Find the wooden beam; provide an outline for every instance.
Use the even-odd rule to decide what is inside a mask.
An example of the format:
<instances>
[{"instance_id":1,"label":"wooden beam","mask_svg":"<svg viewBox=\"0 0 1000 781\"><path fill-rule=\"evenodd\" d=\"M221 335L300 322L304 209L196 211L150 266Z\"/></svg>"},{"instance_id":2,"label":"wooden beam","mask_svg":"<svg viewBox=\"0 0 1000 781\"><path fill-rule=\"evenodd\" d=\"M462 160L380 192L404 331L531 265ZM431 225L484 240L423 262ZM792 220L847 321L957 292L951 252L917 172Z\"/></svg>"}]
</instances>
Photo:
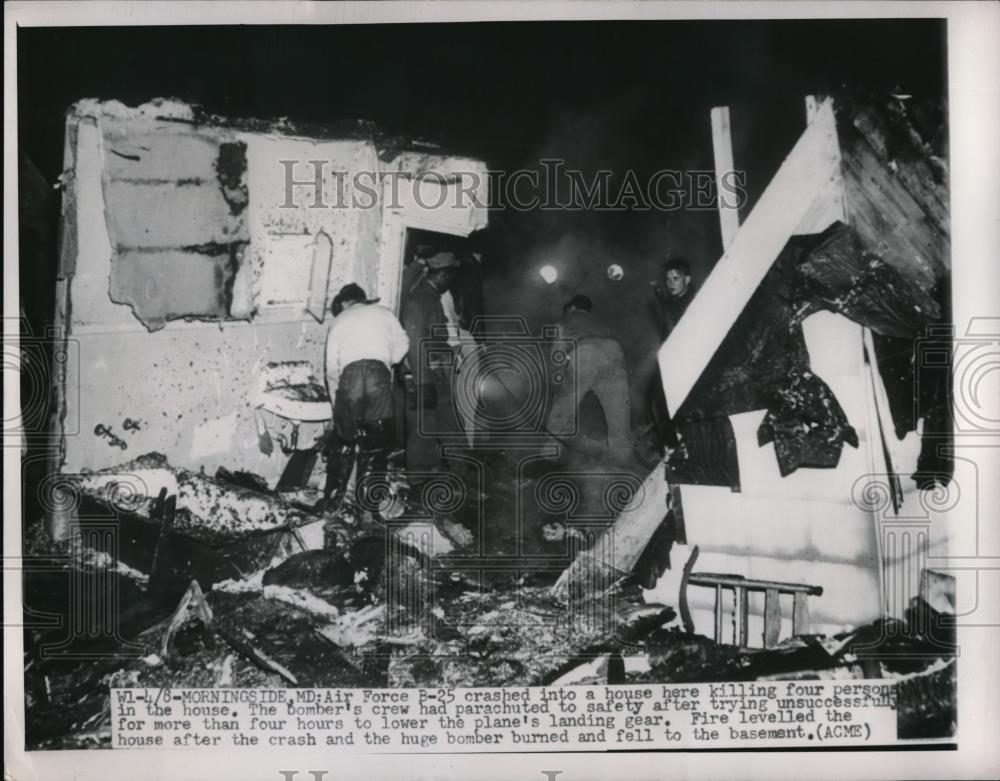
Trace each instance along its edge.
<instances>
[{"instance_id":1,"label":"wooden beam","mask_svg":"<svg viewBox=\"0 0 1000 781\"><path fill-rule=\"evenodd\" d=\"M707 586L713 586L717 584L729 588L742 588L753 591L773 589L783 593L792 593L801 592L818 596L823 594L823 587L814 585L757 579L749 579L739 575L704 573L699 572L690 574L689 580L692 585Z\"/></svg>"},{"instance_id":2,"label":"wooden beam","mask_svg":"<svg viewBox=\"0 0 1000 781\"><path fill-rule=\"evenodd\" d=\"M723 249L729 249L740 227L740 220L736 193L731 192L734 182L732 178L735 170L731 134L729 107L724 106L711 108L711 119L717 200Z\"/></svg>"},{"instance_id":3,"label":"wooden beam","mask_svg":"<svg viewBox=\"0 0 1000 781\"><path fill-rule=\"evenodd\" d=\"M714 609L714 639L716 643L722 643L723 610L722 599L722 588L719 584L715 586Z\"/></svg>"},{"instance_id":4,"label":"wooden beam","mask_svg":"<svg viewBox=\"0 0 1000 781\"><path fill-rule=\"evenodd\" d=\"M685 630L689 634L694 634L694 625L687 597L687 589L692 570L699 554L699 549L696 544L692 549L689 558L683 568L678 598L681 619Z\"/></svg>"},{"instance_id":5,"label":"wooden beam","mask_svg":"<svg viewBox=\"0 0 1000 781\"><path fill-rule=\"evenodd\" d=\"M846 212L844 182L841 172L839 170L826 184L796 228L795 235L804 235L820 233L836 221L846 222Z\"/></svg>"},{"instance_id":6,"label":"wooden beam","mask_svg":"<svg viewBox=\"0 0 1000 781\"><path fill-rule=\"evenodd\" d=\"M793 619L792 632L793 636L797 636L810 633L811 626L808 604L808 594L799 592L793 595Z\"/></svg>"},{"instance_id":7,"label":"wooden beam","mask_svg":"<svg viewBox=\"0 0 1000 781\"><path fill-rule=\"evenodd\" d=\"M812 122L816 115L819 109L820 103L814 95L807 95L805 98L805 104L806 120L807 124Z\"/></svg>"},{"instance_id":8,"label":"wooden beam","mask_svg":"<svg viewBox=\"0 0 1000 781\"><path fill-rule=\"evenodd\" d=\"M742 587L735 588L736 596L735 616L736 624L736 643L741 647L747 647L748 643L748 630L749 604L748 593L746 589Z\"/></svg>"},{"instance_id":9,"label":"wooden beam","mask_svg":"<svg viewBox=\"0 0 1000 781\"><path fill-rule=\"evenodd\" d=\"M726 251L659 352L658 359L666 399L671 415L677 411L784 246L823 189L839 170L840 154L832 101L826 99L738 232L731 247Z\"/></svg>"},{"instance_id":10,"label":"wooden beam","mask_svg":"<svg viewBox=\"0 0 1000 781\"><path fill-rule=\"evenodd\" d=\"M650 473L613 525L607 528L593 547L578 554L553 587L553 596L565 602L582 595L594 593L594 589L630 574L653 534L666 516L668 507L667 502L670 487L664 475L665 463L661 462Z\"/></svg>"},{"instance_id":11,"label":"wooden beam","mask_svg":"<svg viewBox=\"0 0 1000 781\"><path fill-rule=\"evenodd\" d=\"M775 589L768 589L765 593L764 632L764 648L772 648L777 645L780 636L781 624L781 616L779 596L779 592Z\"/></svg>"}]
</instances>

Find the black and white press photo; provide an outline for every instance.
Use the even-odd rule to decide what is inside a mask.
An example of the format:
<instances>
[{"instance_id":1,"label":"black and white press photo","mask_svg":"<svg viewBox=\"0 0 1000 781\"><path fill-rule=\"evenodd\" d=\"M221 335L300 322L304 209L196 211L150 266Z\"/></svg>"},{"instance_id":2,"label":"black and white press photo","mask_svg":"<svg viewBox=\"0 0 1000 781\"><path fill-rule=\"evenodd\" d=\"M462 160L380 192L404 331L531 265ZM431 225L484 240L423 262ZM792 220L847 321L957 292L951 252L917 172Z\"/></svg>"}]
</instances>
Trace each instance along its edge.
<instances>
[{"instance_id":1,"label":"black and white press photo","mask_svg":"<svg viewBox=\"0 0 1000 781\"><path fill-rule=\"evenodd\" d=\"M48 21L16 20L37 3L10 8L5 233L17 226L5 262L4 364L5 390L5 560L19 615L8 605L6 678L17 677L15 751L206 752L324 749L311 764L253 761L264 778L313 778L348 755L535 756L529 778L560 771L557 756L684 752L837 750L843 762L873 750L919 748L935 761L964 748L961 683L977 675L963 632L989 633L992 477L1000 317L970 304L990 285L961 221L969 156L955 18L934 4L889 15L798 6L718 20L691 6L511 6L262 4L152 4L132 17L53 9ZM997 8L961 6L962 30L976 13L996 32ZM996 150L981 165L996 174Z\"/></svg>"}]
</instances>

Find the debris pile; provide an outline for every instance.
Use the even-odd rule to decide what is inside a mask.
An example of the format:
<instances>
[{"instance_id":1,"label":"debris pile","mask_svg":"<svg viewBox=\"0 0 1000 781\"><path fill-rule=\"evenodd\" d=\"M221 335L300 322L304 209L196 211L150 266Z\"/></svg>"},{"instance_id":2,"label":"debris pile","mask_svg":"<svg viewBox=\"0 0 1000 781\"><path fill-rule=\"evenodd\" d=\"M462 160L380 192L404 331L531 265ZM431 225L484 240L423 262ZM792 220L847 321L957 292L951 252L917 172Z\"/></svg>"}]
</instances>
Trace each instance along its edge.
<instances>
[{"instance_id":1,"label":"debris pile","mask_svg":"<svg viewBox=\"0 0 1000 781\"><path fill-rule=\"evenodd\" d=\"M176 530L209 542L301 525L306 519L301 511L268 494L221 479L172 467L161 453L148 453L119 466L99 471L65 476L64 481L85 496L102 501L112 509L149 516L161 491L177 496L175 523Z\"/></svg>"},{"instance_id":2,"label":"debris pile","mask_svg":"<svg viewBox=\"0 0 1000 781\"><path fill-rule=\"evenodd\" d=\"M64 641L57 628L26 629L25 674L29 749L105 747L110 741L108 687L447 687L692 682L775 679L889 678L898 680L900 736L923 737L954 734L955 631L945 617L917 598L903 621L886 620L834 637L800 636L769 650L725 646L677 628L673 606L645 603L635 577L616 580L599 594L562 601L538 578L458 567L451 564L476 538L452 518L435 515L406 495L404 513L388 521L351 503L341 515L313 516L303 510L292 510L277 496L170 469L164 460L148 456L129 463L117 473L141 477L156 499L133 494L132 513L150 512L168 544L157 545L157 556L170 556L200 515L189 511L195 505L232 533L231 514L218 505L222 497L236 496L253 538L282 537L255 569L200 580L189 571L181 589L164 588L157 569L132 568L89 546L86 536L61 547L44 538L38 526L26 549L40 565L25 572L25 607L32 611L65 612L73 584L84 579L91 594L116 598L123 608L107 631L70 639L70 653L50 651ZM112 473L78 476L80 490L101 495L107 504L123 500ZM168 529L162 496L176 484L177 516L185 503L190 519ZM305 522L326 527L312 549L295 533ZM432 529L448 546L412 544L430 538ZM172 562L172 583L185 571L186 560Z\"/></svg>"}]
</instances>

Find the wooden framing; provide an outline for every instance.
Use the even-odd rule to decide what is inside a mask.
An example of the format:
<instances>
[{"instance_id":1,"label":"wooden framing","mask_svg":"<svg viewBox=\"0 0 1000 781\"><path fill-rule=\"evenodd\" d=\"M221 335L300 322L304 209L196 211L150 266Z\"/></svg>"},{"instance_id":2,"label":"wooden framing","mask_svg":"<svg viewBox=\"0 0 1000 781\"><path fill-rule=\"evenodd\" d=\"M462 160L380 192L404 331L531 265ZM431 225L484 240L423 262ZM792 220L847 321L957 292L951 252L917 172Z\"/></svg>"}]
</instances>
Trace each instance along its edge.
<instances>
[{"instance_id":1,"label":"wooden framing","mask_svg":"<svg viewBox=\"0 0 1000 781\"><path fill-rule=\"evenodd\" d=\"M682 605L687 603L686 590L688 586L700 586L714 589L714 641L721 643L723 639L724 590L733 591L734 644L744 647L748 646L749 592L763 592L765 596L764 623L764 648L771 648L778 644L781 626L780 595L793 595L793 635L808 634L810 627L808 600L809 595L820 596L824 593L820 586L747 578L737 575L706 573L691 573L685 581L680 598Z\"/></svg>"},{"instance_id":2,"label":"wooden framing","mask_svg":"<svg viewBox=\"0 0 1000 781\"><path fill-rule=\"evenodd\" d=\"M724 184L724 178L735 171L734 159L731 136L730 112L727 106L711 108L711 120L718 207L723 248L726 251L731 245L740 227L740 219L738 206L727 203L725 196L727 189Z\"/></svg>"},{"instance_id":3,"label":"wooden framing","mask_svg":"<svg viewBox=\"0 0 1000 781\"><path fill-rule=\"evenodd\" d=\"M828 99L821 104L814 119L806 129L724 254L659 352L658 357L667 405L672 414L679 408L788 240L807 216L826 187L839 173L840 153L832 101Z\"/></svg>"},{"instance_id":4,"label":"wooden framing","mask_svg":"<svg viewBox=\"0 0 1000 781\"><path fill-rule=\"evenodd\" d=\"M743 225L736 232L721 259L658 354L661 378L670 412L677 411L790 237L802 226L811 227L835 214L843 214L842 187L839 182L841 158L832 100L826 100L816 106L812 120ZM563 599L593 591L593 584L605 583L630 572L666 513L669 486L659 465L654 468L633 500L593 549L581 553L553 587L556 597ZM717 108L711 113L718 174L732 159L727 108ZM721 634L721 586L717 587L715 616L717 635ZM748 613L746 594L739 593L738 614ZM745 621L738 634L746 634Z\"/></svg>"}]
</instances>

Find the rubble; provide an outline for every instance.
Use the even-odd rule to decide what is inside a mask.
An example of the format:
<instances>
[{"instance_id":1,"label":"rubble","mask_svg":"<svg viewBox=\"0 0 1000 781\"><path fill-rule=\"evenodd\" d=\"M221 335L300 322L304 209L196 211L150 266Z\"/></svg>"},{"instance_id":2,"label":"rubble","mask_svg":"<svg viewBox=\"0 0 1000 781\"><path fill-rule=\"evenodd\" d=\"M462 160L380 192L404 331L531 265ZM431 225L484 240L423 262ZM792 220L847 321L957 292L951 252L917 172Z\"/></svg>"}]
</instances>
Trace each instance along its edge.
<instances>
[{"instance_id":1,"label":"rubble","mask_svg":"<svg viewBox=\"0 0 1000 781\"><path fill-rule=\"evenodd\" d=\"M113 508L149 516L160 491L167 488L167 495L177 495L176 529L207 542L215 542L245 535L299 525L306 521L303 513L273 496L221 479L172 467L160 453L149 453L118 466L94 472L62 476L67 485L77 488L82 494L104 502Z\"/></svg>"},{"instance_id":2,"label":"rubble","mask_svg":"<svg viewBox=\"0 0 1000 781\"><path fill-rule=\"evenodd\" d=\"M555 519L544 526L541 537L580 554L553 589L538 582L544 572L482 573L453 563L482 540L454 517L428 511L395 474L374 507L352 498L331 515L315 512L317 493L289 475L311 475L318 455L315 441L304 450L297 422L326 423L330 400L307 361L276 361L257 344L275 344L275 353L318 343L316 323L251 333L255 347L219 353L234 356L233 376L259 371L253 393L236 394L239 410L196 407L207 367L189 364L184 393L199 416L189 448L164 444L182 465L237 452L236 432L257 433L260 454L304 454L271 491L265 478L245 471L264 461L234 460L211 476L175 466L155 452L111 468L62 476L81 498L80 529L93 508L112 510L123 538L122 559L77 542L54 568L25 571L25 608L36 613L66 611L58 602L83 580L93 594L125 604L111 633L72 639L78 654L47 657L45 647L61 640L51 628L26 631L25 678L28 749L108 745L109 686L233 687L466 687L875 678L896 681L900 737L944 737L954 735L957 658L954 625L933 606L917 598L901 620L887 618L832 637L798 634L767 649L723 644L692 632L671 628L676 606L644 602L633 572L657 568L647 553L667 554L674 540L658 532L669 513L671 534L682 543L683 515L676 491L679 483L742 489L733 425L720 417L766 409L757 444L773 443L782 477L805 467L835 467L845 444L859 448L859 437L830 387L812 371L801 321L820 310L837 313L885 338L914 339L943 314L927 283L945 275L948 227L934 222L930 262L904 250L920 236L922 222L889 244L854 213L821 232L793 237L737 317L674 417L681 428L680 446L663 454L645 440L642 453L653 474L622 511L617 527L592 547L584 531ZM249 238L247 144L229 141L230 130L287 134L313 132L289 122L226 121L175 101L159 101L131 110L116 102L81 101L74 111L117 120L221 127L210 145L216 181L189 203L222 212L192 210L192 226L205 234L195 244L170 220L153 223L176 264L163 263L161 246L128 250L125 238L150 229L136 214L171 214L130 203L131 182L121 175L145 134L130 135L109 122L114 186L107 190L110 237L116 250L109 273L112 301L126 303L150 332L176 319L241 320L252 299L238 299L233 287L269 267L242 257ZM380 158L400 158L396 170L430 170L439 158L401 154L403 143L377 136L374 127L357 123L320 136L371 139ZM928 167L937 175L925 187L932 196L947 177L947 166L917 136L914 160L882 148L904 184ZM879 114L859 114L846 159L848 186L863 190L861 137L881 135ZM116 417L86 427L100 441L99 461L85 447L72 463L107 464L105 447L128 449ZM381 243L401 258L380 222L344 228L364 236L352 257L360 268ZM137 452L161 430L148 410L149 422L125 416L121 428ZM178 367L153 365L135 386L149 398ZM167 179L158 199L172 198L191 181ZM140 295L148 279L164 281L163 292L148 302ZM268 216L264 227L292 236L284 217ZM315 232L305 213L296 216L303 236ZM38 553L61 554L64 550L36 539ZM173 303L203 286L209 294ZM74 206L68 234L76 242ZM81 264L80 280L96 272ZM473 214L466 227L482 226Z\"/></svg>"},{"instance_id":3,"label":"rubble","mask_svg":"<svg viewBox=\"0 0 1000 781\"><path fill-rule=\"evenodd\" d=\"M835 637L796 636L769 650L727 646L669 626L677 614L670 606L643 603L639 587L623 581L597 600L559 603L546 586L531 585L525 578L494 579L488 587L404 545L384 526L381 534L357 527L349 545L332 550L304 551L239 578L219 582L205 591L191 582L180 605L161 606L122 636L129 644L91 662L64 660L43 662L29 647L25 666L31 748L102 746L109 742L107 686L250 687L320 686L343 687L576 685L594 683L695 682L778 679L881 678L898 680L900 735L928 737L954 734L955 627L931 606L916 598L903 621L884 620ZM144 584L107 570L128 585L130 601L142 602ZM83 568L106 557L93 552L66 566ZM25 605L38 606L38 589L27 588Z\"/></svg>"}]
</instances>

